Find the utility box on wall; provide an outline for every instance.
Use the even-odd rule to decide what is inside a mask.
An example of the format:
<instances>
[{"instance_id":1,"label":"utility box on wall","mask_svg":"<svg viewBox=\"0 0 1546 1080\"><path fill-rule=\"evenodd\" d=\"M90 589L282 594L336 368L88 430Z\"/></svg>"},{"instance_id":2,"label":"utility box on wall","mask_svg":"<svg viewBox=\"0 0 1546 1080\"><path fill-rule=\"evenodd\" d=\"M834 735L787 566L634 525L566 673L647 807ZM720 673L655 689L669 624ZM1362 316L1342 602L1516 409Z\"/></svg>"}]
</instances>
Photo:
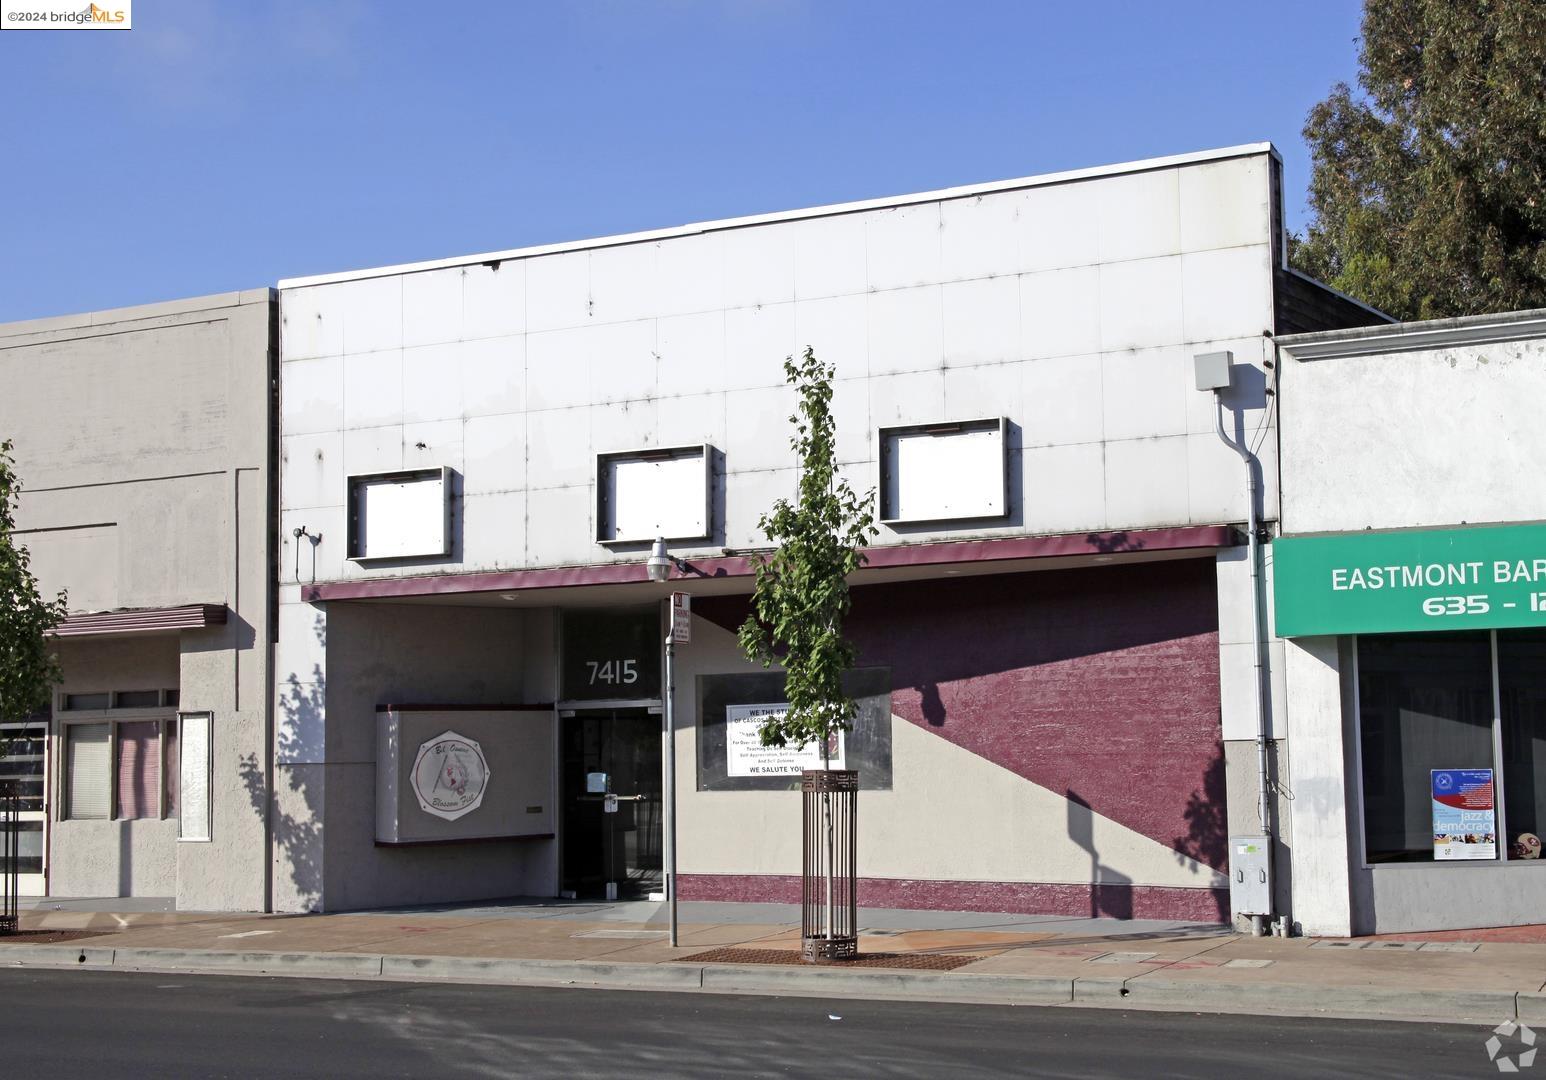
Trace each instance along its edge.
<instances>
[{"instance_id":1,"label":"utility box on wall","mask_svg":"<svg viewBox=\"0 0 1546 1080\"><path fill-rule=\"evenodd\" d=\"M551 706L539 709L377 705L376 843L386 845L441 843L474 840L552 838L555 827L555 716Z\"/></svg>"},{"instance_id":2,"label":"utility box on wall","mask_svg":"<svg viewBox=\"0 0 1546 1080\"><path fill-rule=\"evenodd\" d=\"M1230 896L1233 915L1270 915L1272 911L1272 894L1270 856L1270 838L1263 836L1236 836L1229 839Z\"/></svg>"}]
</instances>

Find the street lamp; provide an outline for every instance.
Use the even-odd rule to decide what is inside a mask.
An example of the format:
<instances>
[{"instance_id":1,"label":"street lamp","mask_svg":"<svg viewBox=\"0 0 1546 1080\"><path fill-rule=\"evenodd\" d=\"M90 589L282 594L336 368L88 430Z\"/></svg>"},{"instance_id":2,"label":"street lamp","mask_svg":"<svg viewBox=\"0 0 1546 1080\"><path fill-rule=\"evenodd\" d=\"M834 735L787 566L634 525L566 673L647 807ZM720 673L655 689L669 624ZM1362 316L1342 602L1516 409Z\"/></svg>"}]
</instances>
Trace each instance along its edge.
<instances>
[{"instance_id":1,"label":"street lamp","mask_svg":"<svg viewBox=\"0 0 1546 1080\"><path fill-rule=\"evenodd\" d=\"M664 854L665 893L669 908L669 945L674 948L678 945L678 910L676 856L676 799L674 693L674 646L678 639L677 606L673 595L670 620L664 642L665 660L665 681L663 704L665 731L664 770L663 785L665 789ZM673 570L682 571L686 568L681 561L667 553L665 540L658 537L645 564L648 579L656 584L668 581Z\"/></svg>"},{"instance_id":2,"label":"street lamp","mask_svg":"<svg viewBox=\"0 0 1546 1080\"><path fill-rule=\"evenodd\" d=\"M668 581L673 569L682 570L680 561L668 554L664 538L658 538L654 543L650 554L645 564L648 577L651 582L662 583Z\"/></svg>"}]
</instances>

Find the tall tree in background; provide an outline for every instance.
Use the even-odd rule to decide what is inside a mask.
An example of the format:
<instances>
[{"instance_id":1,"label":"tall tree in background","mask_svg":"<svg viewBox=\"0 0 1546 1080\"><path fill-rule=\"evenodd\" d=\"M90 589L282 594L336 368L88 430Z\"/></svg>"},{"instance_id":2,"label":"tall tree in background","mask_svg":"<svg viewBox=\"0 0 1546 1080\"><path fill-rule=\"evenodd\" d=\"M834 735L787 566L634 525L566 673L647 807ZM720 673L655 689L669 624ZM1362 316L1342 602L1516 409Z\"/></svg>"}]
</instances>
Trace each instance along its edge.
<instances>
[{"instance_id":1,"label":"tall tree in background","mask_svg":"<svg viewBox=\"0 0 1546 1080\"><path fill-rule=\"evenodd\" d=\"M1308 202L1313 215L1306 235L1291 246L1294 266L1402 320L1546 307L1546 9L1539 0L1365 0L1358 93L1341 83L1309 115L1304 132L1314 162Z\"/></svg>"},{"instance_id":2,"label":"tall tree in background","mask_svg":"<svg viewBox=\"0 0 1546 1080\"><path fill-rule=\"evenodd\" d=\"M10 439L0 443L0 720L13 721L28 717L48 705L52 688L59 680L59 667L45 636L66 617L66 597L62 591L54 600L45 600L38 594L36 581L29 569L29 553L15 541L14 509L22 485L14 473ZM6 739L0 735L0 754L5 750Z\"/></svg>"}]
</instances>

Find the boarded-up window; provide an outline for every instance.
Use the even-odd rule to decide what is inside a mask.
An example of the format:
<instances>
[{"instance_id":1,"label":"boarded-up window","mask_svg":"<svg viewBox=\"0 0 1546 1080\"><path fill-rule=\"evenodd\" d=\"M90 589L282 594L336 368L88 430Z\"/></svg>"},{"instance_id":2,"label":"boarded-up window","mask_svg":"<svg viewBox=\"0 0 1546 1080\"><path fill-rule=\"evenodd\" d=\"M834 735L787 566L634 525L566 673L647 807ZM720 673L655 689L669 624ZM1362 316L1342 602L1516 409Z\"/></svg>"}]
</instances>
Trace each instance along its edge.
<instances>
[{"instance_id":1,"label":"boarded-up window","mask_svg":"<svg viewBox=\"0 0 1546 1080\"><path fill-rule=\"evenodd\" d=\"M161 772L159 734L160 724L157 720L118 724L118 759L117 768L118 788L117 817L126 819L159 817Z\"/></svg>"},{"instance_id":2,"label":"boarded-up window","mask_svg":"<svg viewBox=\"0 0 1546 1080\"><path fill-rule=\"evenodd\" d=\"M1007 423L1002 418L973 421L881 429L881 464L880 517L886 523L900 523L1002 518L1008 513L1006 474Z\"/></svg>"},{"instance_id":3,"label":"boarded-up window","mask_svg":"<svg viewBox=\"0 0 1546 1080\"><path fill-rule=\"evenodd\" d=\"M212 719L208 713L184 714L180 719L180 734L178 752L178 766L180 770L180 840L209 841L211 834L211 817L210 794Z\"/></svg>"},{"instance_id":4,"label":"boarded-up window","mask_svg":"<svg viewBox=\"0 0 1546 1080\"><path fill-rule=\"evenodd\" d=\"M449 504L451 487L448 467L349 477L350 514L348 528L348 558L359 560L445 557L451 553Z\"/></svg>"},{"instance_id":5,"label":"boarded-up window","mask_svg":"<svg viewBox=\"0 0 1546 1080\"><path fill-rule=\"evenodd\" d=\"M105 819L109 817L111 783L110 768L111 727L105 723L84 725L71 725L66 728L67 813L70 818L85 819Z\"/></svg>"},{"instance_id":6,"label":"boarded-up window","mask_svg":"<svg viewBox=\"0 0 1546 1080\"><path fill-rule=\"evenodd\" d=\"M710 447L702 445L681 448L634 451L599 455L597 469L597 541L604 543L648 542L657 538L681 540L703 539L711 534L710 493Z\"/></svg>"}]
</instances>

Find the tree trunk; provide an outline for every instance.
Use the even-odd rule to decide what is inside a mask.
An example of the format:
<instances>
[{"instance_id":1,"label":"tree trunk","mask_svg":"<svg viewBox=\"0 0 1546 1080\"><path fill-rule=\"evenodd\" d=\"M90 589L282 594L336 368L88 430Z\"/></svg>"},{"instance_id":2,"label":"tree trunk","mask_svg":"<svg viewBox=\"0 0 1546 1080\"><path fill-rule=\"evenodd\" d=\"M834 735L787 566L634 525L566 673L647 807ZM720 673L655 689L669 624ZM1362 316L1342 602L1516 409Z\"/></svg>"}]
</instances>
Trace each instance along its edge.
<instances>
[{"instance_id":1,"label":"tree trunk","mask_svg":"<svg viewBox=\"0 0 1546 1080\"><path fill-rule=\"evenodd\" d=\"M826 845L826 935L829 941L834 938L835 919L834 914L835 850L834 826L831 800L833 796L831 791L822 794L822 800ZM824 771L830 771L830 730L824 730L822 742L822 761Z\"/></svg>"}]
</instances>

